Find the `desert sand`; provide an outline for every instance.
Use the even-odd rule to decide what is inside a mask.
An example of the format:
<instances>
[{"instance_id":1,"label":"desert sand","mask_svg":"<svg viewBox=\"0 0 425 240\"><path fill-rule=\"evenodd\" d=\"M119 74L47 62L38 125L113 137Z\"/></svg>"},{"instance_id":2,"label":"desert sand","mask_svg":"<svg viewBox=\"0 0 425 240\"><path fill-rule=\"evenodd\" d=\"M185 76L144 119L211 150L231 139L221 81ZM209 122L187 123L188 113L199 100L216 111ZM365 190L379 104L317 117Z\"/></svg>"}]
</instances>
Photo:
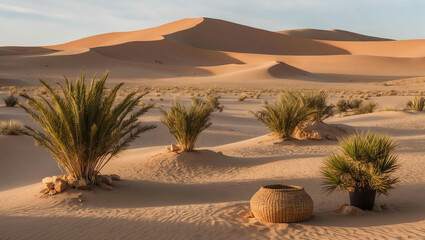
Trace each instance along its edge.
<instances>
[{"instance_id":1,"label":"desert sand","mask_svg":"<svg viewBox=\"0 0 425 240\"><path fill-rule=\"evenodd\" d=\"M425 40L396 41L341 31L296 30L272 32L215 19L200 18L182 20L155 28L132 32L103 34L55 46L31 47L0 47L0 85L18 87L17 91L39 91L37 77L51 82L60 80L63 73L73 80L85 66L89 76L95 72L102 73L108 68L111 72L109 85L124 81L129 90L149 86L150 93L142 100L153 102L166 109L175 96L188 103L192 95L218 90L224 111L213 113L213 125L201 134L194 153L175 153L166 151L166 146L176 142L159 120L160 112L154 108L140 119L146 124L157 124L157 128L143 134L123 153L106 165L102 174L120 174L122 181L113 183L111 192L96 188L91 191L70 190L50 197L40 197L43 177L63 174L47 151L34 145L33 140L26 136L0 136L0 239L372 239L425 239L425 160L424 156L425 134L424 125L425 113L403 111L407 101L424 89L425 63ZM249 112L260 109L262 101L275 99L279 91L284 88L323 89L330 93L330 102L335 103L339 97L363 97L378 103L378 112L344 117L337 114L324 122L349 125L360 131L384 132L394 137L400 146L396 150L402 168L395 174L401 180L388 197L379 195L376 203L388 206L383 212L373 211L361 216L337 216L331 213L338 206L349 202L348 193L340 192L328 195L323 192L319 170L326 156L338 150L338 142L334 140L299 140L281 141L270 135L268 129ZM314 211L310 220L302 223L280 224L263 223L243 217L249 212L249 199L261 186L274 183L302 185L315 202ZM10 108L0 105L0 120L16 119L36 128L35 123L19 108ZM4 97L9 91L8 87L1 87L0 96ZM238 97L245 93L249 97L244 101L238 101ZM259 99L251 96L261 92Z\"/></svg>"}]
</instances>

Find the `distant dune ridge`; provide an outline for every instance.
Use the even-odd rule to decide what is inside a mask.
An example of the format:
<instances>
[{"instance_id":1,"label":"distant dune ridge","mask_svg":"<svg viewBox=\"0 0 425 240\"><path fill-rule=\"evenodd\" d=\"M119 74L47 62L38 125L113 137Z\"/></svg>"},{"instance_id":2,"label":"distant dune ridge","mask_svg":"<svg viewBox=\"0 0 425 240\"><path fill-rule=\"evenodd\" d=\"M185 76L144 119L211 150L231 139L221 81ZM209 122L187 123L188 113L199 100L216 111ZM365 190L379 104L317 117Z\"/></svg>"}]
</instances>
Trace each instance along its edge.
<instances>
[{"instance_id":1,"label":"distant dune ridge","mask_svg":"<svg viewBox=\"0 0 425 240\"><path fill-rule=\"evenodd\" d=\"M193 18L180 20L156 27L137 31L108 33L93 36L58 45L35 47L0 47L0 84L10 85L11 80L16 80L17 85L36 85L39 77L51 81L60 79L63 73L75 77L84 66L89 73L102 72L108 68L111 72L111 82L122 81L139 85L206 85L253 87L278 86L298 87L307 84L312 87L330 84L335 87L366 82L375 82L425 76L425 40L406 40L400 41L364 35L341 30L330 30L304 29L273 32L216 19L206 18Z\"/></svg>"}]
</instances>

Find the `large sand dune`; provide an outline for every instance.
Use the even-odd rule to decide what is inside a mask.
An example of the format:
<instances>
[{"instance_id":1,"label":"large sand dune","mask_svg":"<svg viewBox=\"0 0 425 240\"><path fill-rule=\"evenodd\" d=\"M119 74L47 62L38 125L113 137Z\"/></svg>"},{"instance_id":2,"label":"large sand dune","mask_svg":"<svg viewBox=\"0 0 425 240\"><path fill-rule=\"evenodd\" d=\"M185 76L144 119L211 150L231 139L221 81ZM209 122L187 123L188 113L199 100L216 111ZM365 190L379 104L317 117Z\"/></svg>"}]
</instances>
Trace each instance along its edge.
<instances>
[{"instance_id":1,"label":"large sand dune","mask_svg":"<svg viewBox=\"0 0 425 240\"><path fill-rule=\"evenodd\" d=\"M20 85L36 85L38 77L51 81L60 79L63 74L74 77L84 68L90 73L102 72L108 68L111 72L111 82L122 81L137 85L172 85L233 86L237 84L241 87L255 88L267 86L280 87L303 87L305 84L296 84L297 80L314 87L322 86L329 87L364 88L364 82L378 82L425 76L425 40L412 40L396 41L337 30L328 31L311 29L291 30L279 32L273 32L216 19L202 18L181 20L157 27L138 31L109 33L93 36L54 46L28 47L0 47L0 79L8 79L3 84L10 84L14 81ZM273 62L283 62L300 70L296 73L291 69L275 71L276 67L270 70L267 66ZM257 81L245 81L248 72L253 72Z\"/></svg>"}]
</instances>

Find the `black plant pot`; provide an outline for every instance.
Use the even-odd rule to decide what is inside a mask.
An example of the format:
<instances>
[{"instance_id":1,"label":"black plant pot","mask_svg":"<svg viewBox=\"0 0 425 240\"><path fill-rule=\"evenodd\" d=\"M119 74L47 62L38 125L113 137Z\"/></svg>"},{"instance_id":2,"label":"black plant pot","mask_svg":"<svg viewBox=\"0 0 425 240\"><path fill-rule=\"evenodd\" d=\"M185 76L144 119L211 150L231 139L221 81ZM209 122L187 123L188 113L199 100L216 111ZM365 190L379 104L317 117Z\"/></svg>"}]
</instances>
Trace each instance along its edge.
<instances>
[{"instance_id":1,"label":"black plant pot","mask_svg":"<svg viewBox=\"0 0 425 240\"><path fill-rule=\"evenodd\" d=\"M372 210L374 207L376 192L376 190L365 190L361 191L357 190L353 192L349 192L350 200L350 205L353 206L357 207L363 210Z\"/></svg>"}]
</instances>

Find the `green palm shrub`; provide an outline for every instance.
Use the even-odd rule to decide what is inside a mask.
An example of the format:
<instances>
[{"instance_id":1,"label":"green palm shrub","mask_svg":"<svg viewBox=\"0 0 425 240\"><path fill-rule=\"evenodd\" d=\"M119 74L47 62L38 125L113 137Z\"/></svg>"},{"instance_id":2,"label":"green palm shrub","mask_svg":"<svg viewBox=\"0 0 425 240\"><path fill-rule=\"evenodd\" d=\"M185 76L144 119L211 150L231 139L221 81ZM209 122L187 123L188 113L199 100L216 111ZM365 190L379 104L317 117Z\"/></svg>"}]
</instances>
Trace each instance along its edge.
<instances>
[{"instance_id":1,"label":"green palm shrub","mask_svg":"<svg viewBox=\"0 0 425 240\"><path fill-rule=\"evenodd\" d=\"M0 121L0 135L19 135L23 134L23 131L24 127L23 123L17 120L9 120L7 121Z\"/></svg>"},{"instance_id":2,"label":"green palm shrub","mask_svg":"<svg viewBox=\"0 0 425 240\"><path fill-rule=\"evenodd\" d=\"M407 108L413 110L418 111L422 111L425 105L425 98L420 96L417 96L411 100L407 103Z\"/></svg>"},{"instance_id":3,"label":"green palm shrub","mask_svg":"<svg viewBox=\"0 0 425 240\"><path fill-rule=\"evenodd\" d=\"M399 166L397 162L398 156L392 153L396 147L396 143L387 135L368 132L354 135L343 138L339 140L340 153L330 155L325 162L325 166L321 169L321 173L324 179L324 190L331 193L335 190L346 190L350 192L376 190L378 193L387 195L389 190L393 188L398 179L391 175Z\"/></svg>"},{"instance_id":4,"label":"green palm shrub","mask_svg":"<svg viewBox=\"0 0 425 240\"><path fill-rule=\"evenodd\" d=\"M168 111L160 110L162 114L161 122L168 128L170 132L175 138L178 143L181 150L187 152L192 151L198 137L200 133L211 125L211 115L214 110L214 105L203 101L198 98L193 98L190 106L186 107L183 105L176 98Z\"/></svg>"},{"instance_id":5,"label":"green palm shrub","mask_svg":"<svg viewBox=\"0 0 425 240\"><path fill-rule=\"evenodd\" d=\"M310 107L307 103L307 101L303 101L301 92L295 91L283 91L280 95L278 100L273 103L268 103L266 100L263 104L263 109L254 113L253 113L258 120L262 122L275 134L280 138L284 140L290 138L296 129L313 114L317 112L310 109Z\"/></svg>"},{"instance_id":6,"label":"green palm shrub","mask_svg":"<svg viewBox=\"0 0 425 240\"><path fill-rule=\"evenodd\" d=\"M303 101L305 101L305 102L309 109L310 109L315 112L312 116L312 120L314 121L321 122L327 118L333 116L334 114L334 107L331 103L331 105L327 105L327 100L328 94L322 91L320 92L309 92L300 96Z\"/></svg>"},{"instance_id":7,"label":"green palm shrub","mask_svg":"<svg viewBox=\"0 0 425 240\"><path fill-rule=\"evenodd\" d=\"M9 95L7 97L3 98L4 102L7 107L14 107L17 103L18 105L19 101L17 97L15 96L13 91L10 91Z\"/></svg>"},{"instance_id":8,"label":"green palm shrub","mask_svg":"<svg viewBox=\"0 0 425 240\"><path fill-rule=\"evenodd\" d=\"M105 82L108 76L108 71L98 80L92 79L90 86L85 85L85 71L73 84L65 77L65 86L58 83L59 88L55 89L45 82L40 80L46 91L46 95L40 95L36 97L30 96L25 93L20 95L27 101L27 105L20 105L34 121L40 125L44 133L26 125L25 133L33 138L37 144L47 149L63 169L72 177L77 180L77 187L84 188L96 184L96 177L100 170L116 155L128 147L130 143L142 133L155 127L154 125L142 126L138 120L151 106L135 110L135 109L143 95L136 95L136 92L132 92L124 97L123 101L116 101L117 93L123 84L118 84L109 92L105 92Z\"/></svg>"}]
</instances>

